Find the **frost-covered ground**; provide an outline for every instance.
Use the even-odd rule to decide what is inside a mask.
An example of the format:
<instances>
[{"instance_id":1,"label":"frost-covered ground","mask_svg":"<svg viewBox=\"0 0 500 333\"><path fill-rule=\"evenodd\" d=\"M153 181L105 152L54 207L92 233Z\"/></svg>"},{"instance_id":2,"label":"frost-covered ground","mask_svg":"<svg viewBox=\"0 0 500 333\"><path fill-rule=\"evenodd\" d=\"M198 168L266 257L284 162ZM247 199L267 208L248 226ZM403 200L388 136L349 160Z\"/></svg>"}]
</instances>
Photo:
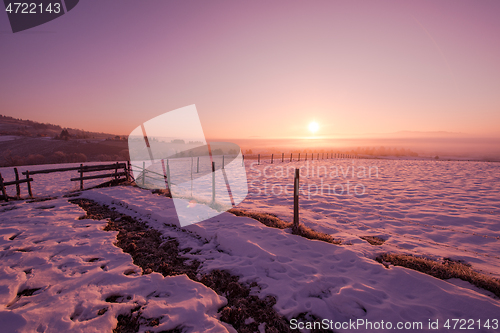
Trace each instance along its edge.
<instances>
[{"instance_id":1,"label":"frost-covered ground","mask_svg":"<svg viewBox=\"0 0 500 333\"><path fill-rule=\"evenodd\" d=\"M353 244L351 250L371 256L376 252L388 251L412 253L438 258L445 257L464 260L485 273L500 277L500 187L500 163L391 160L355 160L343 159L270 164L266 162L260 165L253 164L247 166L250 189L249 197L238 207L274 213L288 221L292 220L293 167L301 167L301 181L300 212L301 222L317 230L331 234ZM358 237L366 235L378 236L386 240L383 246L373 247Z\"/></svg>"},{"instance_id":2,"label":"frost-covered ground","mask_svg":"<svg viewBox=\"0 0 500 333\"><path fill-rule=\"evenodd\" d=\"M208 220L186 227L192 233L180 233L164 225L177 221L172 200L135 187L116 187L84 191L81 196L109 205L120 212L141 220L168 236L177 238L182 248L192 248L187 255L202 262L202 270L225 269L249 282L257 282L261 288L252 291L259 296L272 295L277 298L276 310L290 320L304 313L339 323L360 320L388 324L422 322L422 331L429 331L428 322L439 320L440 330L447 319L473 319L475 332L495 332L477 324L500 319L500 299L464 283L443 281L415 271L399 267L386 268L372 259L375 253L393 251L464 260L486 273L500 274L499 231L499 165L489 163L361 160L330 160L315 162L314 177L310 163L308 178L304 167L301 182L305 187L301 195L301 222L353 245L340 246L301 238L284 230L269 228L254 220L225 213ZM0 313L0 325L17 325L21 332L94 331L112 331L118 313L126 313L137 304L146 304L150 318L164 316L155 331L179 324L194 332L231 330L217 320L216 311L226 300L207 288L182 276L164 278L156 274L142 275L129 256L112 245L116 233L102 231L105 221L77 220L84 211L60 198L38 203L10 203L1 207L0 297L3 307ZM240 207L276 214L291 221L291 194L292 172L294 166L307 166L306 162L253 165L247 164L250 194ZM364 185L364 194L358 196L345 193L325 193L326 185L343 184L346 193L348 180L353 188L359 183ZM383 246L372 246L358 237L372 234L387 239ZM22 290L38 288L31 296L15 296ZM105 302L110 295L121 295L121 303ZM289 178L279 174L279 166L291 168ZM327 173L321 168L318 178L318 165L325 165ZM358 331L369 331L364 325ZM340 176L335 177L335 165ZM316 194L314 184L320 188Z\"/></svg>"},{"instance_id":3,"label":"frost-covered ground","mask_svg":"<svg viewBox=\"0 0 500 333\"><path fill-rule=\"evenodd\" d=\"M144 305L143 317L149 318L166 317L157 330L173 329L180 325L186 325L196 332L226 332L225 326L215 318L218 309L227 301L200 283L192 281L185 276L165 277L157 273L141 275L141 269L133 264L131 256L114 245L117 233L102 230L107 221L77 219L85 213L81 208L68 202L65 197L53 200L31 203L19 203L1 207L0 252L0 324L2 332L110 332L116 327L118 314L130 314L131 309Z\"/></svg>"}]
</instances>

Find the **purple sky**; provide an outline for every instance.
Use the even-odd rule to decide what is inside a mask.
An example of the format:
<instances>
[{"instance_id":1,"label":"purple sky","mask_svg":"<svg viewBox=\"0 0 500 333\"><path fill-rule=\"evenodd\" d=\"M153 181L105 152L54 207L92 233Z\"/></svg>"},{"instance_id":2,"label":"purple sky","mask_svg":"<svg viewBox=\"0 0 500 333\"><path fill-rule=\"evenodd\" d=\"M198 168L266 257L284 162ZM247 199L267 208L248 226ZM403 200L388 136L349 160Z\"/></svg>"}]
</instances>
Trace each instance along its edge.
<instances>
[{"instance_id":1,"label":"purple sky","mask_svg":"<svg viewBox=\"0 0 500 333\"><path fill-rule=\"evenodd\" d=\"M497 135L500 130L500 0L470 1L292 1L81 1L72 11L56 20L23 32L12 35L6 13L0 13L0 114L88 130L128 134L141 123L162 113L195 103L206 135L213 138L293 138L310 136L307 127L312 120L320 124L319 136L331 137L402 131L445 131L484 135Z\"/></svg>"}]
</instances>

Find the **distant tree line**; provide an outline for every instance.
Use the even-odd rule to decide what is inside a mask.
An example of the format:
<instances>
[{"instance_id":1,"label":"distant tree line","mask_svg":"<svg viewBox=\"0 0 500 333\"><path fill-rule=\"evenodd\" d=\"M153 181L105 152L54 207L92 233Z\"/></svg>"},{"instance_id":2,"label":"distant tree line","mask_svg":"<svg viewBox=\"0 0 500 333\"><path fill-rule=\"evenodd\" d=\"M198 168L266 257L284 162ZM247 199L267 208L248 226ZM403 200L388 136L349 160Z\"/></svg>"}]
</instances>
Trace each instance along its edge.
<instances>
[{"instance_id":1,"label":"distant tree line","mask_svg":"<svg viewBox=\"0 0 500 333\"><path fill-rule=\"evenodd\" d=\"M0 115L0 124L4 124L9 125L0 130L0 135L11 135L29 137L50 137L61 140L80 139L90 139L94 138L98 139L115 140L124 140L127 138L103 133L98 133L75 129L62 128L61 126L48 123L41 123L29 120L20 119L8 116Z\"/></svg>"}]
</instances>

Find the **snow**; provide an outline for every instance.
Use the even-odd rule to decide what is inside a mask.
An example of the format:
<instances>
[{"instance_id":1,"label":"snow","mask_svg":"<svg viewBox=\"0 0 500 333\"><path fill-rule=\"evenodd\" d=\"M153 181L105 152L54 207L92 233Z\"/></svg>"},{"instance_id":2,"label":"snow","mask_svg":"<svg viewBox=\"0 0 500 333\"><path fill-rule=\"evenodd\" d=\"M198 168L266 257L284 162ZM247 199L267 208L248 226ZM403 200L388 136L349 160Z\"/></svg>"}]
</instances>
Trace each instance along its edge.
<instances>
[{"instance_id":1,"label":"snow","mask_svg":"<svg viewBox=\"0 0 500 333\"><path fill-rule=\"evenodd\" d=\"M0 135L0 142L15 140L19 138L23 138L21 136L7 135Z\"/></svg>"},{"instance_id":2,"label":"snow","mask_svg":"<svg viewBox=\"0 0 500 333\"><path fill-rule=\"evenodd\" d=\"M252 219L225 213L211 219L186 227L192 234L179 233L164 224L175 224L175 212L171 200L158 196L153 196L145 190L124 187L108 189L98 189L86 192L82 196L110 205L119 211L140 218L165 235L179 239L181 247L192 248L190 256L203 262L202 269L207 272L213 269L227 269L233 274L240 276L242 281L258 283L261 289L253 291L261 297L271 295L277 298L276 310L290 319L307 312L318 317L341 322L361 318L373 322L382 320L392 322L419 321L427 324L429 319L465 318L484 319L497 317L500 309L500 302L481 293L449 283L415 271L395 266L389 269L353 250L353 246L339 246L318 241L311 241L279 229L269 228Z\"/></svg>"},{"instance_id":3,"label":"snow","mask_svg":"<svg viewBox=\"0 0 500 333\"><path fill-rule=\"evenodd\" d=\"M229 332L215 317L218 309L226 303L225 299L200 283L192 281L185 276L165 277L157 273L141 276L141 269L134 265L130 256L114 245L117 232L108 232L101 230L107 222L86 219L78 220L85 213L78 206L61 199L35 203L17 203L2 209L2 225L0 240L2 264L0 268L0 325L8 324L9 332L109 332L116 327L118 314L128 314L137 305L143 306L143 318L161 318L158 330L169 330L181 325L186 326L190 332ZM21 290L40 288L30 296L16 296ZM117 298L115 302L105 301L110 296ZM104 314L98 315L100 309L106 309ZM141 333L150 328L142 326Z\"/></svg>"},{"instance_id":4,"label":"snow","mask_svg":"<svg viewBox=\"0 0 500 333\"><path fill-rule=\"evenodd\" d=\"M131 163L132 171L134 177L142 188L155 189L166 189L166 181L164 175L168 174L170 192L174 200L180 225L185 226L213 217L223 211L230 209L232 202L238 204L243 201L248 193L247 180L241 153L236 156L205 156L168 159L159 161L154 164L150 161L135 161ZM211 202L214 198L217 205L221 207L218 211L211 209L206 210L204 205L199 205L186 207L183 200L175 200L179 198L188 198L196 202ZM212 177L212 159L215 164L215 178ZM147 171L144 177L144 167ZM229 186L231 194L227 191ZM212 197L215 192L215 198Z\"/></svg>"},{"instance_id":5,"label":"snow","mask_svg":"<svg viewBox=\"0 0 500 333\"><path fill-rule=\"evenodd\" d=\"M336 245L292 235L288 230L272 229L252 219L224 213L184 228L186 233L168 225L180 225L173 199L153 194L149 190L126 186L82 191L81 196L113 207L118 211L145 222L166 236L177 238L181 248L191 248L187 256L202 262L202 272L224 268L245 282L257 282L260 288L253 288L252 293L261 297L271 295L277 298L275 309L290 320L304 313L337 322L361 319L373 322L423 322L423 331L430 331L427 322L438 319L441 325L448 319L499 320L500 299L461 280L443 281L416 271L392 266L388 269L372 259L380 252L399 252L425 255L432 258L448 257L464 260L484 273L500 276L500 203L498 197L500 182L499 165L495 163L367 160L327 160L310 162L307 174L307 162L263 163L259 166L246 162L250 194L238 207L275 214L291 222L292 205L291 186L293 173L279 175L279 167L302 167L300 209L301 223L342 239L344 245ZM12 325L12 331L77 331L110 331L115 327L117 314L127 313L137 304L146 305L144 314L151 318L164 316L159 327L140 328L160 331L187 324L191 332L202 331L225 332L233 329L217 320L217 310L227 302L211 290L185 276L163 277L156 273L142 275L129 256L113 245L117 233L101 231L106 221L77 220L84 211L60 198L38 203L10 203L1 207L0 254L0 299L4 307L0 312L0 326ZM353 186L364 184L364 194L316 192L314 186L342 184L347 187L347 181ZM387 241L381 246L373 246L358 237L366 235L379 236ZM42 288L30 296L24 296L16 301L17 292L27 288ZM122 303L109 303L104 300L111 295L122 295ZM189 206L189 199L177 198L179 205ZM99 317L95 314L105 306L109 309ZM317 166L325 166L328 173L318 172ZM487 329L474 327L480 332L492 332ZM258 330L265 331L265 325L260 325ZM359 173L364 168L367 175Z\"/></svg>"},{"instance_id":6,"label":"snow","mask_svg":"<svg viewBox=\"0 0 500 333\"><path fill-rule=\"evenodd\" d=\"M339 159L271 164L247 165L248 177L250 185L249 195L239 208L275 213L284 220L292 221L292 198L293 166L302 167L301 176L300 219L305 225L343 239L347 243L353 244L352 249L372 258L376 252L388 251L424 255L433 258L449 257L471 263L478 270L500 277L500 202L498 195L500 188L500 163L471 162L360 160ZM377 236L386 240L383 246L373 247L358 237L366 235ZM365 194L355 195L356 185L360 194L363 187ZM336 189L337 193L328 193L329 188ZM284 175L280 177L281 166L285 169ZM285 170L291 167L288 178ZM349 183L350 194L346 192ZM342 186L345 192L340 195Z\"/></svg>"}]
</instances>

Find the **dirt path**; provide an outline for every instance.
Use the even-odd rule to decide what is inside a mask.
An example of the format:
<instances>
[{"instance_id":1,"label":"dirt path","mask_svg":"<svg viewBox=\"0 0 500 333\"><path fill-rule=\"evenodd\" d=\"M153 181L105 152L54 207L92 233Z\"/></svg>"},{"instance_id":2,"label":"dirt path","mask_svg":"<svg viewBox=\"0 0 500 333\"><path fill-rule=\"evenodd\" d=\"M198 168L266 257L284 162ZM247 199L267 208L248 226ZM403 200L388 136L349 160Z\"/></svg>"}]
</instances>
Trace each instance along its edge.
<instances>
[{"instance_id":1,"label":"dirt path","mask_svg":"<svg viewBox=\"0 0 500 333\"><path fill-rule=\"evenodd\" d=\"M271 296L262 299L250 294L250 288L259 286L255 283L247 286L238 282L238 277L232 275L226 271L216 270L202 275L198 273L200 262L184 258L178 242L175 238L165 238L157 230L150 228L144 223L136 220L129 216L117 212L105 205L101 205L93 201L85 199L74 199L69 201L77 204L87 212L81 219L108 219L108 223L104 230L114 230L118 232L116 245L132 256L134 263L142 268L144 274L149 274L154 271L166 276L185 274L192 280L197 281L214 290L218 294L227 298L228 304L219 310L220 320L231 325L239 332L243 333L258 332L265 327L265 333L299 332L290 329L289 322L272 308L277 301ZM114 331L118 333L138 332L139 326L147 320L141 316L141 308L136 308L128 316L118 316L118 324ZM155 326L155 322L148 320L148 326ZM179 232L184 232L181 228L173 227ZM169 332L181 332L179 329ZM252 318L253 322L247 319Z\"/></svg>"}]
</instances>

